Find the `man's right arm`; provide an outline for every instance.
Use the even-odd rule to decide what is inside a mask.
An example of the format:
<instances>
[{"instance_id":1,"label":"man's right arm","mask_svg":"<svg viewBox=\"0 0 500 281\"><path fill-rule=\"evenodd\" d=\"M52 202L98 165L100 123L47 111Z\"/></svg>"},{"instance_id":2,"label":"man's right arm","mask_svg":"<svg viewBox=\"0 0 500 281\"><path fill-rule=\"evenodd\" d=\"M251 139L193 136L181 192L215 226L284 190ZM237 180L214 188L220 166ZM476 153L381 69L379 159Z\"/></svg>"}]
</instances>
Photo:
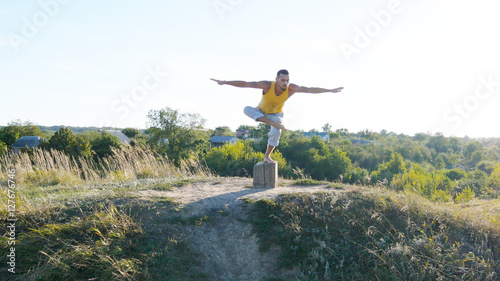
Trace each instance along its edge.
<instances>
[{"instance_id":1,"label":"man's right arm","mask_svg":"<svg viewBox=\"0 0 500 281\"><path fill-rule=\"evenodd\" d=\"M229 85L237 87L248 88L256 88L260 89L267 90L269 89L271 85L271 81L267 81L249 82L236 80L234 81L226 81L218 80L211 78L211 80L216 82L220 85Z\"/></svg>"}]
</instances>

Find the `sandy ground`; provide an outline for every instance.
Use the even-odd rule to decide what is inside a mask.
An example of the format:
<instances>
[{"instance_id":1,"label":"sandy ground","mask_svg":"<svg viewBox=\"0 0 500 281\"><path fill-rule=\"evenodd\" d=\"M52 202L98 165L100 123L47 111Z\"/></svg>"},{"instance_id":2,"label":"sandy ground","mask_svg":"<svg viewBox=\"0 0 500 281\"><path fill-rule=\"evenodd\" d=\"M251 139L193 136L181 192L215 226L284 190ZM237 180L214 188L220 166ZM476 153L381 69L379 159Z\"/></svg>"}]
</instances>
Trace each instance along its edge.
<instances>
[{"instance_id":1,"label":"sandy ground","mask_svg":"<svg viewBox=\"0 0 500 281\"><path fill-rule=\"evenodd\" d=\"M275 188L263 189L252 188L253 183L251 178L217 178L195 183L175 188L171 191L142 190L135 193L145 200L157 197L165 197L174 198L183 205L181 213L187 216L198 216L219 214L223 211L224 215L215 215L216 219L198 226L182 226L182 231L190 245L202 256L203 264L201 270L211 277L207 280L265 280L271 278L283 278L287 280L295 280L296 271L292 270L281 270L277 265L277 258L281 249L276 248L264 253L259 251L258 239L252 229L252 225L246 221L248 217L248 209L246 204L240 199L249 198L256 200L274 198L282 194L304 192L334 191L326 185L312 186L296 186L286 185Z\"/></svg>"},{"instance_id":2,"label":"sandy ground","mask_svg":"<svg viewBox=\"0 0 500 281\"><path fill-rule=\"evenodd\" d=\"M208 211L218 210L236 205L241 203L241 199L248 198L257 200L275 198L281 194L307 192L310 193L322 191L332 191L333 189L327 187L327 185L311 186L298 186L286 185L275 188L253 188L253 183L251 178L216 178L214 179L195 183L181 187L177 187L172 191L164 191L148 190L140 191L135 193L145 198L152 197L169 197L176 198L178 202L183 204L185 208L191 210L191 215L198 215Z\"/></svg>"}]
</instances>

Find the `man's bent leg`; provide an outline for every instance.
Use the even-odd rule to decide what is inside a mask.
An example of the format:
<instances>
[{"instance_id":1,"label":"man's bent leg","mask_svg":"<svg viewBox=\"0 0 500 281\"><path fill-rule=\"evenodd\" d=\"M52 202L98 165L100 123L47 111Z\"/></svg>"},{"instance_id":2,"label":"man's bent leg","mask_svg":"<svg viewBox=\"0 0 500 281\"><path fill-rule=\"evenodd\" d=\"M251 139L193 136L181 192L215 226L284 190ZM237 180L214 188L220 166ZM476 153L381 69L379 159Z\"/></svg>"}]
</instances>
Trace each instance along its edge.
<instances>
[{"instance_id":1,"label":"man's bent leg","mask_svg":"<svg viewBox=\"0 0 500 281\"><path fill-rule=\"evenodd\" d=\"M271 129L268 135L269 136L268 140L268 144L265 156L265 161L269 163L274 163L275 161L269 156L273 153L274 148L278 146L281 134L281 130L277 127L275 126L271 126ZM268 115L269 119L274 122L281 125L281 121L283 117L283 113L279 113L279 114Z\"/></svg>"},{"instance_id":2,"label":"man's bent leg","mask_svg":"<svg viewBox=\"0 0 500 281\"><path fill-rule=\"evenodd\" d=\"M264 116L257 119L257 121L259 121L268 124L281 130L286 130L286 129L281 123L277 122L275 122Z\"/></svg>"},{"instance_id":3,"label":"man's bent leg","mask_svg":"<svg viewBox=\"0 0 500 281\"><path fill-rule=\"evenodd\" d=\"M283 117L282 113L266 115L258 108L251 107L247 105L244 109L244 113L248 116L256 121L259 121L271 125L271 129L269 133L268 145L267 148L264 161L270 163L276 163L270 156L276 146L278 146L281 133L281 129L286 130L284 126L282 125L281 121Z\"/></svg>"},{"instance_id":4,"label":"man's bent leg","mask_svg":"<svg viewBox=\"0 0 500 281\"><path fill-rule=\"evenodd\" d=\"M271 158L270 155L273 151L275 147L268 144L267 147L266 154L265 152L265 157L264 161L268 163L275 163L276 161Z\"/></svg>"},{"instance_id":5,"label":"man's bent leg","mask_svg":"<svg viewBox=\"0 0 500 281\"><path fill-rule=\"evenodd\" d=\"M264 113L258 108L251 107L247 105L244 109L244 113L248 116L256 121L257 121L270 125L279 129L286 130L286 129L281 123L271 119L277 119L275 118L270 118L266 117ZM278 121L281 120L278 117Z\"/></svg>"}]
</instances>

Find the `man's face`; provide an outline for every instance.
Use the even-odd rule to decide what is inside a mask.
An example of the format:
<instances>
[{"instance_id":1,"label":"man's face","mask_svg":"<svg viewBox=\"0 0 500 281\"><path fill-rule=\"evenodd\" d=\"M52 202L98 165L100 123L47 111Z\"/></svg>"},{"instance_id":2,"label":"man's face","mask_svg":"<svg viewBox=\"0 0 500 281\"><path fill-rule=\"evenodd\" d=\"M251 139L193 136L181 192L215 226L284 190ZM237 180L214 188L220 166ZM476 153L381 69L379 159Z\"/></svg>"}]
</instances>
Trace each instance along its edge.
<instances>
[{"instance_id":1,"label":"man's face","mask_svg":"<svg viewBox=\"0 0 500 281\"><path fill-rule=\"evenodd\" d=\"M286 90L289 83L289 75L280 74L276 79L276 82L278 86L279 87L284 91Z\"/></svg>"}]
</instances>

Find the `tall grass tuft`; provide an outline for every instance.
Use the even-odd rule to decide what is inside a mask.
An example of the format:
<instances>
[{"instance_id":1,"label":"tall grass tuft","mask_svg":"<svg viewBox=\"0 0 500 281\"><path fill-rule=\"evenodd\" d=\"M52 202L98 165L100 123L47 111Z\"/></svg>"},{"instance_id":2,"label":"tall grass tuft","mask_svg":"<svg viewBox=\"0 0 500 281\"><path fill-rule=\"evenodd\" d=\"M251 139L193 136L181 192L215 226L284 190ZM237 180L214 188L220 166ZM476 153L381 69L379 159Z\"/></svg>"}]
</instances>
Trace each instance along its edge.
<instances>
[{"instance_id":1,"label":"tall grass tuft","mask_svg":"<svg viewBox=\"0 0 500 281\"><path fill-rule=\"evenodd\" d=\"M95 183L112 182L146 178L168 178L185 176L211 176L210 170L197 161L190 159L182 161L179 168L174 166L167 157L139 147L125 147L112 150L112 155L102 159L95 160L91 158L75 158L56 150L49 150L35 149L32 153L6 154L0 157L0 180L7 181L8 169L15 168L17 182L22 184L41 185L55 185L59 184L74 185L85 183Z\"/></svg>"},{"instance_id":2,"label":"tall grass tuft","mask_svg":"<svg viewBox=\"0 0 500 281\"><path fill-rule=\"evenodd\" d=\"M74 217L70 222L54 222L40 227L32 228L27 232L19 234L16 245L17 245L18 256L23 257L17 269L20 280L71 280L75 279L96 280L136 280L138 276L144 278L143 259L139 245L144 239L143 230L131 217L117 210L113 204L104 205L100 204L89 212L82 211L81 215Z\"/></svg>"}]
</instances>

